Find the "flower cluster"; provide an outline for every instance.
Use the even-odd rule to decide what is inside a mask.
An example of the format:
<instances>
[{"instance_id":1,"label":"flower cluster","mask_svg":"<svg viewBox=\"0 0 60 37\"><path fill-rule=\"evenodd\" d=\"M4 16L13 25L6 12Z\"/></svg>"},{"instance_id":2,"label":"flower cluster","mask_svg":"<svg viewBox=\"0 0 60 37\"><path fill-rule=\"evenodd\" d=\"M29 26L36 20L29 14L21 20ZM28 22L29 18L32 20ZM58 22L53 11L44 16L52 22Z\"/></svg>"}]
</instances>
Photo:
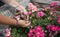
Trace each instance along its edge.
<instances>
[{"instance_id":1,"label":"flower cluster","mask_svg":"<svg viewBox=\"0 0 60 37\"><path fill-rule=\"evenodd\" d=\"M50 31L59 31L59 27L52 24L50 24L45 27Z\"/></svg>"},{"instance_id":2,"label":"flower cluster","mask_svg":"<svg viewBox=\"0 0 60 37\"><path fill-rule=\"evenodd\" d=\"M30 29L29 34L28 32L28 37L33 37L31 36L40 37L44 37L44 30L41 28L43 27L37 26L33 29Z\"/></svg>"},{"instance_id":3,"label":"flower cluster","mask_svg":"<svg viewBox=\"0 0 60 37\"><path fill-rule=\"evenodd\" d=\"M36 37L44 37L44 30L41 28L43 27L37 26L35 28L35 33Z\"/></svg>"},{"instance_id":4,"label":"flower cluster","mask_svg":"<svg viewBox=\"0 0 60 37\"><path fill-rule=\"evenodd\" d=\"M58 31L60 31L60 27L56 26L52 24L47 25L46 27L50 33L49 34L50 37L52 37L52 35L54 35L58 34Z\"/></svg>"}]
</instances>

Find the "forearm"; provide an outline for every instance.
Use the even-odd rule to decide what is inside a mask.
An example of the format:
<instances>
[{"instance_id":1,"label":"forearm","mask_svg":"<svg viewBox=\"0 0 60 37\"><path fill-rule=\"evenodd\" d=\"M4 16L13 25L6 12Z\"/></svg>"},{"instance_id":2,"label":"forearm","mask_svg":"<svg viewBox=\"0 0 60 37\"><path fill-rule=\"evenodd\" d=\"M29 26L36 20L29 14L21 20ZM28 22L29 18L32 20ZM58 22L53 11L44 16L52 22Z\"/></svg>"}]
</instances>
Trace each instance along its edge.
<instances>
[{"instance_id":1,"label":"forearm","mask_svg":"<svg viewBox=\"0 0 60 37\"><path fill-rule=\"evenodd\" d=\"M14 19L12 19L8 17L1 15L0 16L0 23L5 24L12 25L16 25L17 21Z\"/></svg>"}]
</instances>

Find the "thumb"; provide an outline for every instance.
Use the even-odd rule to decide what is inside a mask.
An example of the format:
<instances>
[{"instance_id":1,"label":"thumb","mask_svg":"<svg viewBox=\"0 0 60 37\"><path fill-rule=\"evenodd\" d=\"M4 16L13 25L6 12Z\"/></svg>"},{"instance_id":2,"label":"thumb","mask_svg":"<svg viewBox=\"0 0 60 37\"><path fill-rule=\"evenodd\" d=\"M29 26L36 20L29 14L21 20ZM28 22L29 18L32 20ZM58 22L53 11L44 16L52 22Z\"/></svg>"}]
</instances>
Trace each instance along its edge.
<instances>
[{"instance_id":1,"label":"thumb","mask_svg":"<svg viewBox=\"0 0 60 37\"><path fill-rule=\"evenodd\" d=\"M23 10L23 11L26 16L28 14L26 9Z\"/></svg>"}]
</instances>

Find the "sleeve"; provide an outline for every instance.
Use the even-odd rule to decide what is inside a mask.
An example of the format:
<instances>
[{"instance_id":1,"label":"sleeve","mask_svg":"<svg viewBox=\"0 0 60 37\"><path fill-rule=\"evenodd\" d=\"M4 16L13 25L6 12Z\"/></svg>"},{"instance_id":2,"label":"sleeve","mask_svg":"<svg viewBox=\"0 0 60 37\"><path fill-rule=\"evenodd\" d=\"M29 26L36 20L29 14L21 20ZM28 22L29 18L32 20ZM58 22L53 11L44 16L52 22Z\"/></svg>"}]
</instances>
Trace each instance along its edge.
<instances>
[{"instance_id":1,"label":"sleeve","mask_svg":"<svg viewBox=\"0 0 60 37\"><path fill-rule=\"evenodd\" d=\"M30 0L16 0L21 4L19 5L23 5L25 7L29 4Z\"/></svg>"},{"instance_id":2,"label":"sleeve","mask_svg":"<svg viewBox=\"0 0 60 37\"><path fill-rule=\"evenodd\" d=\"M7 17L13 18L15 10L14 12L14 8L11 7L5 4L6 5L1 6L0 9L0 15L9 16ZM2 30L2 32L7 28L9 28L9 25L0 24L0 33Z\"/></svg>"},{"instance_id":3,"label":"sleeve","mask_svg":"<svg viewBox=\"0 0 60 37\"><path fill-rule=\"evenodd\" d=\"M0 7L0 15L8 16L8 17L12 18L13 17L15 12L16 12L15 9L6 4Z\"/></svg>"}]
</instances>

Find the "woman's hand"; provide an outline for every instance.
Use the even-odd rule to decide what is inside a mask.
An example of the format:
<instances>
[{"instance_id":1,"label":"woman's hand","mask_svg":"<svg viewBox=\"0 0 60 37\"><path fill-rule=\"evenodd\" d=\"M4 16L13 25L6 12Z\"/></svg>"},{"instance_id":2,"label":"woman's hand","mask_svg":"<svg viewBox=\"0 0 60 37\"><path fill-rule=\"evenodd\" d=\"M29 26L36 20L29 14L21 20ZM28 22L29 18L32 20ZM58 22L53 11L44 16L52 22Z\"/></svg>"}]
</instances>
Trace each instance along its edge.
<instances>
[{"instance_id":1,"label":"woman's hand","mask_svg":"<svg viewBox=\"0 0 60 37\"><path fill-rule=\"evenodd\" d=\"M26 8L21 5L20 5L15 8L18 10L16 14L16 15L20 14L24 14L23 15L24 18L22 19L27 20L30 20L28 19L29 17L27 10L25 9ZM27 19L25 19L25 18L26 18Z\"/></svg>"},{"instance_id":2,"label":"woman's hand","mask_svg":"<svg viewBox=\"0 0 60 37\"><path fill-rule=\"evenodd\" d=\"M18 20L18 25L22 27L26 27L30 26L30 22L29 21L21 20L19 22Z\"/></svg>"}]
</instances>

